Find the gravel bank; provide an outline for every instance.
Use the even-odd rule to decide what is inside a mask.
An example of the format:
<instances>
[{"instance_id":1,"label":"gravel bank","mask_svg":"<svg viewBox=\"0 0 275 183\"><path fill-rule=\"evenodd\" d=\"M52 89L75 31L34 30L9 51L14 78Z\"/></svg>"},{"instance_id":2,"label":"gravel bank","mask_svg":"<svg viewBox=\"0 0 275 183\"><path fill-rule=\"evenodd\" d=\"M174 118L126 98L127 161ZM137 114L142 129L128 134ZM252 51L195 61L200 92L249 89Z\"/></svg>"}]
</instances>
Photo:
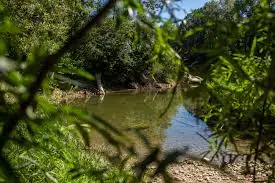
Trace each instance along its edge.
<instances>
[{"instance_id":1,"label":"gravel bank","mask_svg":"<svg viewBox=\"0 0 275 183\"><path fill-rule=\"evenodd\" d=\"M244 164L242 163L234 164L227 167L224 171L214 166L205 163L200 161L188 160L184 160L183 162L175 164L170 165L168 168L168 172L172 178L174 183L185 183L183 182L190 183L248 183L252 182L252 175L244 175L244 169L245 171ZM160 183L164 182L161 177L157 177L151 182L154 183ZM266 176L267 174L263 171L262 170L259 174L260 180L263 180Z\"/></svg>"}]
</instances>

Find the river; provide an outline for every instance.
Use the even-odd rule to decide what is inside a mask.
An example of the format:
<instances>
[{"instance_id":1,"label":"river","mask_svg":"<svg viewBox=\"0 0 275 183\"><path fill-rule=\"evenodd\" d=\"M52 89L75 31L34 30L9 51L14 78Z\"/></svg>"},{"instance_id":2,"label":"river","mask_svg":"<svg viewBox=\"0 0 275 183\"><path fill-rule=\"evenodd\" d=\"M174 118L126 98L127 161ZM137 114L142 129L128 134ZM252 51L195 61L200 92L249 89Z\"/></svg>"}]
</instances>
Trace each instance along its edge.
<instances>
[{"instance_id":1,"label":"river","mask_svg":"<svg viewBox=\"0 0 275 183\"><path fill-rule=\"evenodd\" d=\"M199 156L202 153L208 150L209 144L198 133L206 137L209 133L207 130L207 125L187 110L189 106L193 105L192 101L187 98L183 99L182 95L178 94L175 95L174 99L166 113L161 118L160 116L165 110L172 96L171 92L151 92L146 93L112 93L104 96L104 98L97 96L93 96L87 99L79 99L75 101L75 105L85 109L99 116L118 129L123 130L134 128L143 128L142 132L149 140L154 145L162 146L163 151L168 152L177 149L183 149L188 146L188 153ZM93 133L91 136L91 146L95 148L103 148L108 149L108 147L97 133Z\"/></svg>"}]
</instances>

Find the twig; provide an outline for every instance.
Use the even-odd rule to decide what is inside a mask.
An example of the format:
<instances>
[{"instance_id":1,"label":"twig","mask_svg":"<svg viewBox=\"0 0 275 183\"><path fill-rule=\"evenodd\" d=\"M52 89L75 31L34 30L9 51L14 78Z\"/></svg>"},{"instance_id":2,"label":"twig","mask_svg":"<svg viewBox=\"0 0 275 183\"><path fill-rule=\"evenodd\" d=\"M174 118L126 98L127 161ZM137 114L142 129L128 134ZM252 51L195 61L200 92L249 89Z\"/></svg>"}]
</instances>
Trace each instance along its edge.
<instances>
[{"instance_id":1,"label":"twig","mask_svg":"<svg viewBox=\"0 0 275 183\"><path fill-rule=\"evenodd\" d=\"M269 90L267 89L265 93L265 97L262 108L262 114L259 124L260 122L258 132L258 138L256 143L255 154L254 160L253 175L253 182L256 182L256 164L259 156L259 152L260 144L262 139L263 127L265 112Z\"/></svg>"},{"instance_id":2,"label":"twig","mask_svg":"<svg viewBox=\"0 0 275 183\"><path fill-rule=\"evenodd\" d=\"M34 82L30 86L28 90L28 95L27 99L21 102L18 110L11 119L10 121L4 124L1 136L0 137L0 146L1 154L0 159L4 159L3 149L9 137L12 132L16 127L19 121L25 118L27 109L31 104L34 100L34 98L38 91L47 74L67 51L78 46L80 42L87 33L98 24L100 23L102 19L106 16L109 10L114 7L114 6L118 0L110 0L98 13L86 26L79 31L66 42L62 48L61 48L55 53L44 58L41 66L37 76ZM9 176L13 177L13 172L11 171L6 172Z\"/></svg>"}]
</instances>

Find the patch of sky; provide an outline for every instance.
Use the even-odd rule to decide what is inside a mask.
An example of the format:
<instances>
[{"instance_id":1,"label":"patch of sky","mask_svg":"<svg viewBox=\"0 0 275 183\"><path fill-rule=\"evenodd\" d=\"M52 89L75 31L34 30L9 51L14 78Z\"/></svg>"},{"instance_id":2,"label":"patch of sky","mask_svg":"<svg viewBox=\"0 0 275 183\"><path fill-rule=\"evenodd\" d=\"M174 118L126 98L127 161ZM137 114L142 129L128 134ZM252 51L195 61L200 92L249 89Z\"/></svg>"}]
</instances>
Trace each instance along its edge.
<instances>
[{"instance_id":1,"label":"patch of sky","mask_svg":"<svg viewBox=\"0 0 275 183\"><path fill-rule=\"evenodd\" d=\"M189 13L193 10L201 7L207 2L210 0L176 0L169 2L168 2L173 10L174 10L173 12L176 18L178 19L182 19ZM169 19L170 17L169 12L164 10L162 13L161 17L164 19Z\"/></svg>"}]
</instances>

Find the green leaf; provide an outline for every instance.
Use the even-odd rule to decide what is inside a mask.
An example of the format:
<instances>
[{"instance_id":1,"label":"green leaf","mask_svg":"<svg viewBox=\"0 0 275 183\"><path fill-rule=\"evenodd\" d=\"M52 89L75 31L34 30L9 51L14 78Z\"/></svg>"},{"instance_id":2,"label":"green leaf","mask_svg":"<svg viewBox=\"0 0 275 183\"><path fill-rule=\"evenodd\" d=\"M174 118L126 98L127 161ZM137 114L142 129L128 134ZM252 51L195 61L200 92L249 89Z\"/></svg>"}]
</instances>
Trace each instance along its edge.
<instances>
[{"instance_id":1,"label":"green leaf","mask_svg":"<svg viewBox=\"0 0 275 183\"><path fill-rule=\"evenodd\" d=\"M257 42L257 40L256 35L253 40L252 45L250 51L250 57L254 56L256 48Z\"/></svg>"},{"instance_id":2,"label":"green leaf","mask_svg":"<svg viewBox=\"0 0 275 183\"><path fill-rule=\"evenodd\" d=\"M58 71L62 73L75 74L75 75L83 77L89 80L95 80L94 76L88 72L83 69L77 68L59 68Z\"/></svg>"},{"instance_id":3,"label":"green leaf","mask_svg":"<svg viewBox=\"0 0 275 183\"><path fill-rule=\"evenodd\" d=\"M0 55L4 55L7 51L7 49L6 42L4 40L0 39ZM0 69L1 71L1 67Z\"/></svg>"},{"instance_id":4,"label":"green leaf","mask_svg":"<svg viewBox=\"0 0 275 183\"><path fill-rule=\"evenodd\" d=\"M196 28L189 30L185 33L183 37L184 39L188 38L192 36L198 32L199 32L205 29L203 28L205 27L196 27Z\"/></svg>"},{"instance_id":5,"label":"green leaf","mask_svg":"<svg viewBox=\"0 0 275 183\"><path fill-rule=\"evenodd\" d=\"M20 32L20 29L12 23L10 19L8 17L4 17L4 19L2 23L1 21L0 28L0 33L16 33Z\"/></svg>"},{"instance_id":6,"label":"green leaf","mask_svg":"<svg viewBox=\"0 0 275 183\"><path fill-rule=\"evenodd\" d=\"M73 71L74 72L79 76L81 76L85 78L90 80L94 80L95 78L94 79L93 75L86 71L82 69L75 69L77 70Z\"/></svg>"},{"instance_id":7,"label":"green leaf","mask_svg":"<svg viewBox=\"0 0 275 183\"><path fill-rule=\"evenodd\" d=\"M56 106L52 104L47 100L43 97L41 96L37 96L36 98L40 107L47 113L54 113L58 111L56 110L58 110Z\"/></svg>"},{"instance_id":8,"label":"green leaf","mask_svg":"<svg viewBox=\"0 0 275 183\"><path fill-rule=\"evenodd\" d=\"M21 72L15 71L14 72L10 72L7 76L7 81L11 84L15 86L18 86L22 84L23 78L21 74L19 73Z\"/></svg>"},{"instance_id":9,"label":"green leaf","mask_svg":"<svg viewBox=\"0 0 275 183\"><path fill-rule=\"evenodd\" d=\"M84 128L87 128L85 127L80 124L76 124L76 126L78 130L81 134L86 146L89 146L90 144L90 140L89 135L87 131L88 130Z\"/></svg>"}]
</instances>

